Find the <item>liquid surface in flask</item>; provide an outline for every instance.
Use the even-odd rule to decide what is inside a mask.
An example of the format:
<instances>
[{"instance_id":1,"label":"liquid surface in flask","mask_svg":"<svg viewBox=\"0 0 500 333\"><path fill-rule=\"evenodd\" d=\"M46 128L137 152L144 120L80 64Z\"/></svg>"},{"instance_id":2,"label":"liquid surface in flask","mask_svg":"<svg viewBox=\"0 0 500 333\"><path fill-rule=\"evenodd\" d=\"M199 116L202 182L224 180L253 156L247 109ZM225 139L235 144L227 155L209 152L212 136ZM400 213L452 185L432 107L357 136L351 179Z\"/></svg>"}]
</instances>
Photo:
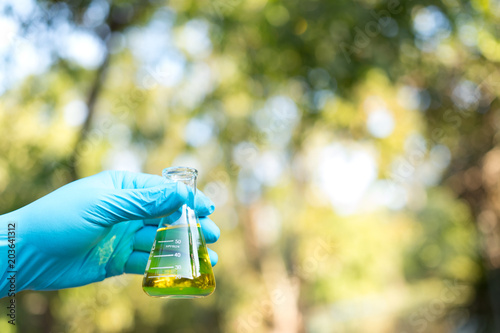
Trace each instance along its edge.
<instances>
[{"instance_id":1,"label":"liquid surface in flask","mask_svg":"<svg viewBox=\"0 0 500 333\"><path fill-rule=\"evenodd\" d=\"M161 219L149 258L143 280L143 290L149 295L155 297L184 298L194 298L205 297L213 293L215 289L215 279L207 249L200 225L193 209L196 190L196 180L197 170L189 168L166 168L162 174L169 180L180 181L189 186L190 192L188 203L184 204L178 211Z\"/></svg>"}]
</instances>

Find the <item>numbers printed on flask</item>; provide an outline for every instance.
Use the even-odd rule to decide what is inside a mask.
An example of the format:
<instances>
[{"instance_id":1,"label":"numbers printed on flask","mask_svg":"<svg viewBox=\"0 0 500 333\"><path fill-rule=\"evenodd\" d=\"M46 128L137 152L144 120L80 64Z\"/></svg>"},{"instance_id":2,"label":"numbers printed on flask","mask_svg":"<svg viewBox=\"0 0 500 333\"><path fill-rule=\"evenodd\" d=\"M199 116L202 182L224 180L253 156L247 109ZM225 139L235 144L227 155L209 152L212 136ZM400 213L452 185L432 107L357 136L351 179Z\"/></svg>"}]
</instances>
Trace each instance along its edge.
<instances>
[{"instance_id":1,"label":"numbers printed on flask","mask_svg":"<svg viewBox=\"0 0 500 333\"><path fill-rule=\"evenodd\" d=\"M178 252L174 254L176 258L177 257L181 257L181 253L179 252Z\"/></svg>"},{"instance_id":2,"label":"numbers printed on flask","mask_svg":"<svg viewBox=\"0 0 500 333\"><path fill-rule=\"evenodd\" d=\"M176 239L175 242L175 244L181 244L181 240L180 239Z\"/></svg>"}]
</instances>

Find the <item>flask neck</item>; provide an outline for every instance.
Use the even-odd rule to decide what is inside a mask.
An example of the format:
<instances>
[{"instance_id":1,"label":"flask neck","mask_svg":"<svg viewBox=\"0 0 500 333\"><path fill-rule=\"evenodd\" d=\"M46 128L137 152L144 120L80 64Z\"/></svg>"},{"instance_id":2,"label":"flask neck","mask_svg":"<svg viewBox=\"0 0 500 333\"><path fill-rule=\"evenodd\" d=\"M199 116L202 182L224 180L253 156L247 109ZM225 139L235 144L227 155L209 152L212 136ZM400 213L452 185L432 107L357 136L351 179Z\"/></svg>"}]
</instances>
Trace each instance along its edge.
<instances>
[{"instance_id":1,"label":"flask neck","mask_svg":"<svg viewBox=\"0 0 500 333\"><path fill-rule=\"evenodd\" d=\"M175 182L180 182L186 185L189 193L188 196L188 200L186 204L191 208L194 209L194 203L196 192L196 187L197 175L198 173L196 169L187 167L171 167L163 170L163 175L168 181Z\"/></svg>"}]
</instances>

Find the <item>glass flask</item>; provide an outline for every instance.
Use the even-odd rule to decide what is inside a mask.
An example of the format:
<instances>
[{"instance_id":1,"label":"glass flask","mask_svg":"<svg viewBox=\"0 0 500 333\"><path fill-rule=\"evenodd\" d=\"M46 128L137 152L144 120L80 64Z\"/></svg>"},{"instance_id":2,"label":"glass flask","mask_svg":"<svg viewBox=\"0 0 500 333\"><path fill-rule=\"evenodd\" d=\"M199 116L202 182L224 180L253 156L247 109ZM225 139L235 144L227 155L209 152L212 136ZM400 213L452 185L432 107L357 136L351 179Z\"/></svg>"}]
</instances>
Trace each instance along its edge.
<instances>
[{"instance_id":1,"label":"glass flask","mask_svg":"<svg viewBox=\"0 0 500 333\"><path fill-rule=\"evenodd\" d=\"M196 179L198 173L196 169L185 167L171 167L163 170L163 176L170 182L181 182L187 185L189 192L188 201L175 212L168 216L161 218L149 258L143 280L143 289L149 296L175 298L196 298L205 297L213 293L215 289L215 279L203 234L197 217L194 210L194 204L196 192Z\"/></svg>"}]
</instances>

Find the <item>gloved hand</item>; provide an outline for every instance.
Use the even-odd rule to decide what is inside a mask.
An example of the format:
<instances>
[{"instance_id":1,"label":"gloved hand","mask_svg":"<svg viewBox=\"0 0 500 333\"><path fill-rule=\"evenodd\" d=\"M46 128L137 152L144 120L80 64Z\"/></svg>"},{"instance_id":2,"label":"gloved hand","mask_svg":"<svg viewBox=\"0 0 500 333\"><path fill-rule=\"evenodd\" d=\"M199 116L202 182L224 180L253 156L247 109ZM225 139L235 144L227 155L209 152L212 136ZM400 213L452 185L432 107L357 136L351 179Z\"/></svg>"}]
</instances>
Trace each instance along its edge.
<instances>
[{"instance_id":1,"label":"gloved hand","mask_svg":"<svg viewBox=\"0 0 500 333\"><path fill-rule=\"evenodd\" d=\"M168 215L178 209L188 198L188 189L183 183L169 183L159 176L121 171L106 171L71 183L18 210L0 217L0 297L6 296L8 288L7 271L7 255L8 248L7 227L8 223L15 223L16 281L16 292L27 289L40 290L53 290L80 286L102 280L106 278L124 273L143 274L145 269L160 217ZM196 197L195 208L207 243L213 243L219 238L220 230L207 216L213 212L215 206L200 190ZM209 249L212 265L216 264L218 258L217 254Z\"/></svg>"}]
</instances>

